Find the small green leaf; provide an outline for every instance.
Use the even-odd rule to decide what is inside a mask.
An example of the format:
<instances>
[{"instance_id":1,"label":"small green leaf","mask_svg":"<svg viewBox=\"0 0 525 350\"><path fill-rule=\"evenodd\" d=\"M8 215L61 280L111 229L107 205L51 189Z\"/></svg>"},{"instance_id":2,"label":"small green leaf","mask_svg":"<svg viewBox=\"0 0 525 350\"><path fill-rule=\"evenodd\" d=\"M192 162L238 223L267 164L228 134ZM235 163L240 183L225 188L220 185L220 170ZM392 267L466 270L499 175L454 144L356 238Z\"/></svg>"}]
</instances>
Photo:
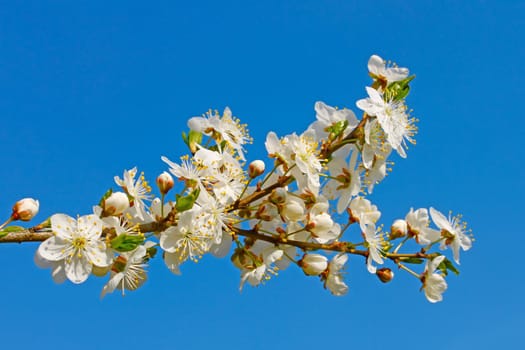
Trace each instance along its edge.
<instances>
[{"instance_id":1,"label":"small green leaf","mask_svg":"<svg viewBox=\"0 0 525 350\"><path fill-rule=\"evenodd\" d=\"M149 247L151 248L147 248L147 253L148 259L150 259L154 258L157 253L158 249L155 247Z\"/></svg>"},{"instance_id":2,"label":"small green leaf","mask_svg":"<svg viewBox=\"0 0 525 350\"><path fill-rule=\"evenodd\" d=\"M122 234L112 239L110 243L112 248L117 251L122 252L128 252L133 250L137 247L144 242L144 235L134 235Z\"/></svg>"},{"instance_id":3,"label":"small green leaf","mask_svg":"<svg viewBox=\"0 0 525 350\"><path fill-rule=\"evenodd\" d=\"M178 212L182 212L188 210L192 208L199 195L200 191L198 188L187 195L186 196L176 195L176 209Z\"/></svg>"},{"instance_id":4,"label":"small green leaf","mask_svg":"<svg viewBox=\"0 0 525 350\"><path fill-rule=\"evenodd\" d=\"M0 238L7 236L9 233L14 232L18 232L27 230L23 227L19 226L10 226L5 228L0 231Z\"/></svg>"},{"instance_id":5,"label":"small green leaf","mask_svg":"<svg viewBox=\"0 0 525 350\"><path fill-rule=\"evenodd\" d=\"M459 271L453 264L450 260L446 259L439 265L444 264L446 269L450 270L452 272L456 275L459 275L460 272Z\"/></svg>"},{"instance_id":6,"label":"small green leaf","mask_svg":"<svg viewBox=\"0 0 525 350\"><path fill-rule=\"evenodd\" d=\"M403 264L404 263L415 264L419 264L423 263L423 259L419 258L405 258L407 259L402 259Z\"/></svg>"}]
</instances>

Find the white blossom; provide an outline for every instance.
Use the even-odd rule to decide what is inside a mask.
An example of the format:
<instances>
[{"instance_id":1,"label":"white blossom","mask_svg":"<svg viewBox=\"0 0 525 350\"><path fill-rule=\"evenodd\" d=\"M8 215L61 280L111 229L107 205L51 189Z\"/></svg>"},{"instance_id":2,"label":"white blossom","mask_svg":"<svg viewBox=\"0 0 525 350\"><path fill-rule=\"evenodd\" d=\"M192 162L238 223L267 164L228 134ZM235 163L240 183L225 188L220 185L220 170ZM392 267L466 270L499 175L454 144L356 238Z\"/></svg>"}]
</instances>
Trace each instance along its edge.
<instances>
[{"instance_id":1,"label":"white blossom","mask_svg":"<svg viewBox=\"0 0 525 350\"><path fill-rule=\"evenodd\" d=\"M88 278L94 264L101 267L109 266L112 259L112 255L107 249L104 241L100 238L102 231L103 223L96 215L88 215L80 217L76 220L64 214L56 214L50 217L52 231L54 235L45 241L41 243L38 249L39 255L46 260L56 262L63 262L67 278L74 283L82 283Z\"/></svg>"}]
</instances>

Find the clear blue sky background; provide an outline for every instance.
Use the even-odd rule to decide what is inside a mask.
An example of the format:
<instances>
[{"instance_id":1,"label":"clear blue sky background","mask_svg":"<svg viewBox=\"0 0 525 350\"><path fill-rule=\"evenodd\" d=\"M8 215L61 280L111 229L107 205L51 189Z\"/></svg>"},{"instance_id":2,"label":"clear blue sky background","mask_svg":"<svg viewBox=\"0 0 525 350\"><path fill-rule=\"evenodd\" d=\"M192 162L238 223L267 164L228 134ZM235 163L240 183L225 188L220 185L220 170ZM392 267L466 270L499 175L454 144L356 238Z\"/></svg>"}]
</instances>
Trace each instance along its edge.
<instances>
[{"instance_id":1,"label":"clear blue sky background","mask_svg":"<svg viewBox=\"0 0 525 350\"><path fill-rule=\"evenodd\" d=\"M399 271L394 282L384 286L365 269L361 259L352 258L348 265L349 295L339 298L330 295L315 278L307 278L293 267L263 286L238 292L239 274L226 259L205 258L201 263L184 265L182 277L170 274L160 259L152 262L150 279L142 289L123 298L117 294L98 300L104 280L93 278L81 286L53 284L48 270L39 270L32 261L37 244L0 245L0 348L109 349L236 349L383 348L468 349L521 348L525 318L523 257L524 137L524 1L300 1L171 1L161 2L53 1L3 1L0 7L0 162L2 169L0 188L0 210L6 218L15 200L29 195L41 201L40 221L57 212L86 215L108 187L115 187L112 177L135 165L152 179L166 168L159 156L175 159L185 150L179 136L189 118L212 108L230 107L248 125L256 142L248 149L250 160L264 155L264 137L270 129L282 134L303 130L313 121L315 100L355 109L355 100L365 97L368 57L375 53L406 66L417 75L408 102L420 119L417 146L410 148L407 160L396 158L394 172L377 188L372 200L382 209L384 224L405 215L410 207L430 207L463 213L477 239L472 250L462 255L461 277L450 276L444 303L428 304L416 280Z\"/></svg>"}]
</instances>

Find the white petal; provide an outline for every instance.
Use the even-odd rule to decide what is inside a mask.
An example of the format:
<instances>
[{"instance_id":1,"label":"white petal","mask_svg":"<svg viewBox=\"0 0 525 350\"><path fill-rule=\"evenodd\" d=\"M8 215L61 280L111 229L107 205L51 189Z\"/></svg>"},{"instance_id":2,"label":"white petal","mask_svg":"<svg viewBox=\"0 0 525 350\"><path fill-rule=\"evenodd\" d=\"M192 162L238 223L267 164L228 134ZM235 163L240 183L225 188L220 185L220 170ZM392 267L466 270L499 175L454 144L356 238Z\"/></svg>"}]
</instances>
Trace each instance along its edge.
<instances>
[{"instance_id":1,"label":"white petal","mask_svg":"<svg viewBox=\"0 0 525 350\"><path fill-rule=\"evenodd\" d=\"M92 265L88 261L85 255L78 257L78 255L74 255L69 262L66 262L65 267L65 272L68 279L75 284L79 284L84 282L89 276L92 270Z\"/></svg>"},{"instance_id":2,"label":"white petal","mask_svg":"<svg viewBox=\"0 0 525 350\"><path fill-rule=\"evenodd\" d=\"M85 253L90 263L100 267L106 267L110 265L113 257L110 251L106 249L105 243L101 241L97 241L93 242L89 242L85 249Z\"/></svg>"},{"instance_id":3,"label":"white petal","mask_svg":"<svg viewBox=\"0 0 525 350\"><path fill-rule=\"evenodd\" d=\"M440 229L444 229L448 231L452 231L450 229L450 223L442 213L436 210L432 207L430 209L430 214L434 222Z\"/></svg>"},{"instance_id":4,"label":"white petal","mask_svg":"<svg viewBox=\"0 0 525 350\"><path fill-rule=\"evenodd\" d=\"M164 254L164 260L166 265L170 270L173 273L179 275L181 274L179 267L181 263L180 258L179 260L180 254L176 253L172 253L166 252Z\"/></svg>"},{"instance_id":5,"label":"white petal","mask_svg":"<svg viewBox=\"0 0 525 350\"><path fill-rule=\"evenodd\" d=\"M72 232L75 232L77 225L76 220L67 215L63 214L55 214L50 217L51 227L53 232L59 237L67 239L72 237Z\"/></svg>"},{"instance_id":6,"label":"white petal","mask_svg":"<svg viewBox=\"0 0 525 350\"><path fill-rule=\"evenodd\" d=\"M383 71L385 67L385 63L383 59L377 55L372 55L369 60L368 63L368 68L369 72L375 75L380 75Z\"/></svg>"},{"instance_id":7,"label":"white petal","mask_svg":"<svg viewBox=\"0 0 525 350\"><path fill-rule=\"evenodd\" d=\"M68 242L57 236L52 236L45 241L41 243L38 249L38 252L41 257L49 261L59 261L64 259L68 254L70 246Z\"/></svg>"}]
</instances>

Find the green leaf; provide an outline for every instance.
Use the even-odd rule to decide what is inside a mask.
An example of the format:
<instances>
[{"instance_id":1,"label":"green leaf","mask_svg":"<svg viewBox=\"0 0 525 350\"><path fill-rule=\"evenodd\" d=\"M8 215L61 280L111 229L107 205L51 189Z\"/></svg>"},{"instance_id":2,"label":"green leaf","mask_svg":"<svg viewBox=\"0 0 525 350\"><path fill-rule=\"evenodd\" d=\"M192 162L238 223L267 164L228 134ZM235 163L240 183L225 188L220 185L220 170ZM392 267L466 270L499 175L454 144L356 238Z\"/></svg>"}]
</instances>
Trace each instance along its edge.
<instances>
[{"instance_id":1,"label":"green leaf","mask_svg":"<svg viewBox=\"0 0 525 350\"><path fill-rule=\"evenodd\" d=\"M154 258L157 253L158 249L155 247L149 247L151 248L147 248L147 253L148 259L150 259Z\"/></svg>"},{"instance_id":2,"label":"green leaf","mask_svg":"<svg viewBox=\"0 0 525 350\"><path fill-rule=\"evenodd\" d=\"M134 235L122 234L112 239L110 243L112 248L117 251L122 252L128 252L133 250L143 243L145 239L143 235Z\"/></svg>"},{"instance_id":3,"label":"green leaf","mask_svg":"<svg viewBox=\"0 0 525 350\"><path fill-rule=\"evenodd\" d=\"M415 264L419 264L423 263L423 259L419 258L405 258L407 259L402 259L403 264L404 263Z\"/></svg>"},{"instance_id":4,"label":"green leaf","mask_svg":"<svg viewBox=\"0 0 525 350\"><path fill-rule=\"evenodd\" d=\"M455 274L455 275L459 275L460 272L459 271L453 264L450 260L446 259L444 259L444 261L439 266L444 265L445 269L445 270L449 270Z\"/></svg>"},{"instance_id":5,"label":"green leaf","mask_svg":"<svg viewBox=\"0 0 525 350\"><path fill-rule=\"evenodd\" d=\"M19 226L8 226L0 231L0 238L7 236L9 233L16 232L24 231L27 230L23 227Z\"/></svg>"},{"instance_id":6,"label":"green leaf","mask_svg":"<svg viewBox=\"0 0 525 350\"><path fill-rule=\"evenodd\" d=\"M176 195L176 209L178 212L182 212L188 210L192 208L199 195L200 191L198 188L187 195L186 196Z\"/></svg>"}]
</instances>

